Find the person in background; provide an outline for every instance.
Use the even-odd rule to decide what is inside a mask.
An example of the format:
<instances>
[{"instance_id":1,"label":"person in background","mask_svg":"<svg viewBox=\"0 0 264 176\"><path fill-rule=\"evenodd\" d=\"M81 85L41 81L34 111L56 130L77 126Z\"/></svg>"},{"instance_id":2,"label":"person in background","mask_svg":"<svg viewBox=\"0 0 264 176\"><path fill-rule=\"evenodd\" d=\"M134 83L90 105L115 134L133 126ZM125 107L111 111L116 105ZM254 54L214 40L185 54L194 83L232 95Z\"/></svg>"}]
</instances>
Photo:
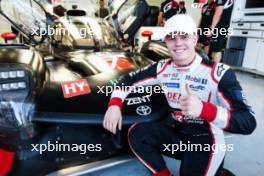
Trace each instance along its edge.
<instances>
[{"instance_id":1,"label":"person in background","mask_svg":"<svg viewBox=\"0 0 264 176\"><path fill-rule=\"evenodd\" d=\"M209 36L205 35L205 32L210 30L211 25L215 11L216 7L216 2L215 4L214 0L208 0L206 4L205 3L201 10L201 17L199 25L199 27L201 30L199 34L198 45L197 43L198 48L204 49L204 52L207 54L209 54L210 44L211 37L207 37Z\"/></svg>"},{"instance_id":2,"label":"person in background","mask_svg":"<svg viewBox=\"0 0 264 176\"><path fill-rule=\"evenodd\" d=\"M186 14L187 13L185 5L185 1L180 1L179 4L179 14Z\"/></svg>"},{"instance_id":3,"label":"person in background","mask_svg":"<svg viewBox=\"0 0 264 176\"><path fill-rule=\"evenodd\" d=\"M212 53L212 58L214 62L220 62L222 58L222 51L225 47L227 33L226 31L226 35L224 35L219 33L222 29L222 31L225 29L227 31L229 27L232 13L234 1L236 0L217 0L215 1L216 5L215 12L210 27L211 31L218 31L215 34L211 32L208 36L208 37L212 37L212 40L210 45L210 49ZM216 37L212 36L215 35Z\"/></svg>"},{"instance_id":4,"label":"person in background","mask_svg":"<svg viewBox=\"0 0 264 176\"><path fill-rule=\"evenodd\" d=\"M163 26L164 22L174 15L179 13L179 3L177 1L173 0L165 0L165 1L161 3L160 14L159 12L158 21L158 26Z\"/></svg>"},{"instance_id":5,"label":"person in background","mask_svg":"<svg viewBox=\"0 0 264 176\"><path fill-rule=\"evenodd\" d=\"M63 17L64 16L66 11L67 11L62 5L58 5L53 8L53 13L59 17Z\"/></svg>"},{"instance_id":6,"label":"person in background","mask_svg":"<svg viewBox=\"0 0 264 176\"><path fill-rule=\"evenodd\" d=\"M95 16L98 17L103 18L107 17L109 13L107 9L106 7L105 9L105 4L104 0L99 0L99 8L98 12L95 13Z\"/></svg>"}]
</instances>

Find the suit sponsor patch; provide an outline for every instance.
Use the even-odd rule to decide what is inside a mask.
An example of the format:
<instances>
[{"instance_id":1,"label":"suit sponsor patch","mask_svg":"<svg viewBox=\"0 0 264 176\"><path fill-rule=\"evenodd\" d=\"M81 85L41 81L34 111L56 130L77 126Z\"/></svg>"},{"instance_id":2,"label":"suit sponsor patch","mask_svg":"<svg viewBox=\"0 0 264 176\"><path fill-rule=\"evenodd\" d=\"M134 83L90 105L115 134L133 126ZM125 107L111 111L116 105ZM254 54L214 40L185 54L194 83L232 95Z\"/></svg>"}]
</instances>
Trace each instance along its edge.
<instances>
[{"instance_id":1,"label":"suit sponsor patch","mask_svg":"<svg viewBox=\"0 0 264 176\"><path fill-rule=\"evenodd\" d=\"M189 75L186 75L185 80L188 80L196 83L205 84L203 85L207 84L208 80L203 78L193 76Z\"/></svg>"},{"instance_id":2,"label":"suit sponsor patch","mask_svg":"<svg viewBox=\"0 0 264 176\"><path fill-rule=\"evenodd\" d=\"M230 67L227 65L220 63L218 63L215 67L213 71L213 75L212 75L214 80L218 81L219 82L220 80L226 72Z\"/></svg>"},{"instance_id":3,"label":"suit sponsor patch","mask_svg":"<svg viewBox=\"0 0 264 176\"><path fill-rule=\"evenodd\" d=\"M180 88L180 84L178 83L163 83L163 86L170 88Z\"/></svg>"}]
</instances>

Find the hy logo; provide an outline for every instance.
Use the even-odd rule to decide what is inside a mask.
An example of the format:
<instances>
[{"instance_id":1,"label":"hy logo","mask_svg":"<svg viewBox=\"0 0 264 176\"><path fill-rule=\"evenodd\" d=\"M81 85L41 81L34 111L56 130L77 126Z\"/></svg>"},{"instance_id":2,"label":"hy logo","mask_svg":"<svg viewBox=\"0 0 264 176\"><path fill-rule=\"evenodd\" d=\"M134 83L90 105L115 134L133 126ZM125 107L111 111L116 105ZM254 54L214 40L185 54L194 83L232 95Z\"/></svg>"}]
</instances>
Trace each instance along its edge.
<instances>
[{"instance_id":1,"label":"hy logo","mask_svg":"<svg viewBox=\"0 0 264 176\"><path fill-rule=\"evenodd\" d=\"M64 96L64 98L68 98L80 95L87 94L91 92L91 90L86 80L74 80L76 81L72 81L62 82L61 84Z\"/></svg>"}]
</instances>

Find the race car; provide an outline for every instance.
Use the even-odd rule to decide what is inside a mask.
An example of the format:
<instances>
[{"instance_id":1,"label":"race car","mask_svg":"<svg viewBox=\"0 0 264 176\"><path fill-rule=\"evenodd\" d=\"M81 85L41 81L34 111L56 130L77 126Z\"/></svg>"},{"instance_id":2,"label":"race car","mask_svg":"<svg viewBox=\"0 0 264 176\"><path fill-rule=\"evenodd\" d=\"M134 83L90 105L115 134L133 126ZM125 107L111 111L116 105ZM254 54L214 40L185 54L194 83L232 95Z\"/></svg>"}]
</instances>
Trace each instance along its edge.
<instances>
[{"instance_id":1,"label":"race car","mask_svg":"<svg viewBox=\"0 0 264 176\"><path fill-rule=\"evenodd\" d=\"M168 115L167 106L159 106L166 102L159 85L155 90L161 90L157 93L153 92L154 86L145 89L131 94L124 102L123 115L123 129L115 136L102 128L103 117L107 107L111 92L116 86L119 78L124 75L153 63L150 59L136 53L126 52L121 49L118 42L115 38L105 38L109 41L113 39L116 44L107 46L102 44L98 39L89 38L90 45L84 49L75 48L67 52L63 57L43 56L38 47L49 36L46 32L51 22L42 6L34 0L0 0L0 14L9 21L12 26L28 39L31 45L19 44L0 44L0 175L45 175L61 169L109 158L118 155L126 154L130 152L127 146L126 134L129 126L135 123L161 120ZM120 37L128 34L127 40L134 37L135 31L144 21L144 13L139 14L138 8L147 13L148 6L144 0L119 0L109 3L111 18ZM94 33L103 33L104 23L100 29L100 25ZM54 50L55 54L63 56L62 51ZM99 20L89 20L95 23L102 24ZM109 24L107 32L113 30ZM88 43L85 39L79 43ZM125 16L129 10L130 17ZM104 34L102 37L111 37Z\"/></svg>"}]
</instances>

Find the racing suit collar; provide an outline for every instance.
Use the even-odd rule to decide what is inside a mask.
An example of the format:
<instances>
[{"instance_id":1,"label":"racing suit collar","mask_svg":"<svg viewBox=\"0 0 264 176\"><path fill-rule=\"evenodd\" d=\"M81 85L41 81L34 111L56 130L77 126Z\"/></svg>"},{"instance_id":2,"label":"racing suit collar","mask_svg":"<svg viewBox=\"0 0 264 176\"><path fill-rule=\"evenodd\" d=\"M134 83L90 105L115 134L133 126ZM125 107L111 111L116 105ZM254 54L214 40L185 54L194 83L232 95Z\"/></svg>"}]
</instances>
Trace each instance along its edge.
<instances>
[{"instance_id":1,"label":"racing suit collar","mask_svg":"<svg viewBox=\"0 0 264 176\"><path fill-rule=\"evenodd\" d=\"M178 70L183 70L184 72L184 70L188 71L186 70L190 71L194 69L201 64L202 58L196 53L195 57L191 63L187 65L182 66L182 65L180 66L178 65L173 62L172 61L173 65L173 69L174 68Z\"/></svg>"}]
</instances>

